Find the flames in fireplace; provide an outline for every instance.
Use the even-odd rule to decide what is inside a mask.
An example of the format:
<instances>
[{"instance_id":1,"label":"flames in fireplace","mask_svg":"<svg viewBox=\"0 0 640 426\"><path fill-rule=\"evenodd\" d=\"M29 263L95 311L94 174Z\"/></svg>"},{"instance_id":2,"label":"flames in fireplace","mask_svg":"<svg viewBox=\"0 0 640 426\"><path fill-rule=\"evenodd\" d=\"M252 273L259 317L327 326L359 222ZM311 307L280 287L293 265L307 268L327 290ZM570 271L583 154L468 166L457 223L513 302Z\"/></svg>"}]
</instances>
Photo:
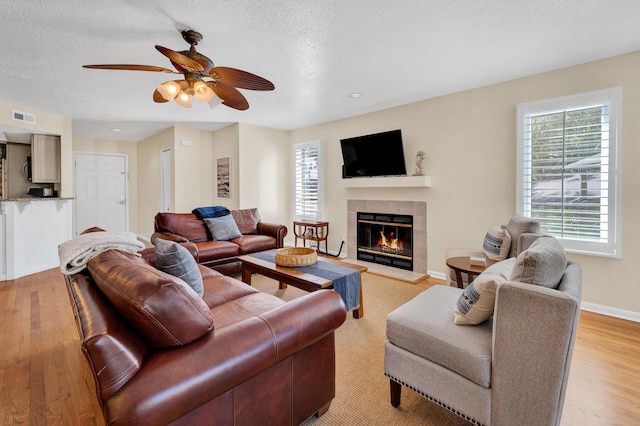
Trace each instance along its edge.
<instances>
[{"instance_id":1,"label":"flames in fireplace","mask_svg":"<svg viewBox=\"0 0 640 426\"><path fill-rule=\"evenodd\" d=\"M380 232L380 237L377 243L377 247L379 248L381 252L385 253L402 254L403 252L403 245L395 235L393 231L389 232L389 237L386 236L382 230Z\"/></svg>"},{"instance_id":2,"label":"flames in fireplace","mask_svg":"<svg viewBox=\"0 0 640 426\"><path fill-rule=\"evenodd\" d=\"M413 216L406 215L362 212L357 212L357 259L405 269L412 270L413 264L412 244L413 234Z\"/></svg>"}]
</instances>

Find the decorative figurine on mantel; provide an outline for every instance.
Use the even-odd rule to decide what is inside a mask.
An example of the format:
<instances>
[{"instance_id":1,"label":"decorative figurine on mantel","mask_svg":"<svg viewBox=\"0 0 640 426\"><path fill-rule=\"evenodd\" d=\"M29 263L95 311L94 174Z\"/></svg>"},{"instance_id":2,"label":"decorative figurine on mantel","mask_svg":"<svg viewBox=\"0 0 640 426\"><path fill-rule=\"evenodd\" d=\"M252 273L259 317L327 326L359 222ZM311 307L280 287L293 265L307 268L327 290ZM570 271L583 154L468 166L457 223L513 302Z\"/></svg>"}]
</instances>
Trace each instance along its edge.
<instances>
[{"instance_id":1,"label":"decorative figurine on mantel","mask_svg":"<svg viewBox=\"0 0 640 426\"><path fill-rule=\"evenodd\" d=\"M424 175L423 165L423 161L424 161L426 155L425 152L421 150L417 152L415 162L416 166L416 170L415 171L414 176L420 176Z\"/></svg>"}]
</instances>

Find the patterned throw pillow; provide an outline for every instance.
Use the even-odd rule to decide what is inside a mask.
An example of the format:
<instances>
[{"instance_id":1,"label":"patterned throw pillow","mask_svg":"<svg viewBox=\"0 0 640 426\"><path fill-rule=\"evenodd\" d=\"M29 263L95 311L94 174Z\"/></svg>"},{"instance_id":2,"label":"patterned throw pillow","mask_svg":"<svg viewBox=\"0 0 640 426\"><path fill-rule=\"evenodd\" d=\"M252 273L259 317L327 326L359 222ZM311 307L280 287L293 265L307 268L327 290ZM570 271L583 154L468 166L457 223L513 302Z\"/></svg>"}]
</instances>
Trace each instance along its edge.
<instances>
[{"instance_id":1,"label":"patterned throw pillow","mask_svg":"<svg viewBox=\"0 0 640 426\"><path fill-rule=\"evenodd\" d=\"M488 259L499 261L506 259L510 251L511 243L512 242L511 237L505 226L495 225L488 230L485 236L483 244L483 250Z\"/></svg>"},{"instance_id":2,"label":"patterned throw pillow","mask_svg":"<svg viewBox=\"0 0 640 426\"><path fill-rule=\"evenodd\" d=\"M202 297L204 292L202 276L198 267L197 263L191 254L186 248L175 242L157 238L155 242L155 248L156 264L158 269L164 272L179 278L189 285L198 295Z\"/></svg>"},{"instance_id":3,"label":"patterned throw pillow","mask_svg":"<svg viewBox=\"0 0 640 426\"><path fill-rule=\"evenodd\" d=\"M516 260L515 258L510 258L494 264L488 268L482 273L470 284L465 289L458 299L456 307L454 311L454 323L458 325L475 325L480 324L487 320L493 315L494 309L496 288L499 284L508 281Z\"/></svg>"},{"instance_id":4,"label":"patterned throw pillow","mask_svg":"<svg viewBox=\"0 0 640 426\"><path fill-rule=\"evenodd\" d=\"M225 215L225 216L214 218L207 218L203 219L209 229L210 232L214 241L227 241L236 238L243 237L232 215Z\"/></svg>"}]
</instances>

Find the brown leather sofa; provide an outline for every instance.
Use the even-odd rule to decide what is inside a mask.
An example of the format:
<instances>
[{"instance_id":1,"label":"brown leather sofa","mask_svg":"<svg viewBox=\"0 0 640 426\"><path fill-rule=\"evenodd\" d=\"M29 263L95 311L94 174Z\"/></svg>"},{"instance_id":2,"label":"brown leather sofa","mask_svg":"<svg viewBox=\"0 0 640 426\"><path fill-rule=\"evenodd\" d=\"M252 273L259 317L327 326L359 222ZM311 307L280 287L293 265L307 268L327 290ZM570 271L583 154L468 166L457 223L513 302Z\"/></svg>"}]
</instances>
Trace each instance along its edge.
<instances>
[{"instance_id":1,"label":"brown leather sofa","mask_svg":"<svg viewBox=\"0 0 640 426\"><path fill-rule=\"evenodd\" d=\"M111 249L89 260L87 270L65 277L81 340L81 346L94 377L97 395L107 424L181 425L185 424L230 425L298 425L314 414L321 415L327 410L335 394L335 359L334 332L345 320L347 312L340 296L332 291L313 292L289 302L259 291L237 280L200 265L204 283L204 294L201 298L183 281L153 268L154 256L149 250L142 257ZM193 251L196 245L188 243Z\"/></svg>"},{"instance_id":2,"label":"brown leather sofa","mask_svg":"<svg viewBox=\"0 0 640 426\"><path fill-rule=\"evenodd\" d=\"M284 247L284 238L288 232L286 226L261 222L258 210L253 208L251 209L231 210L231 214L243 236L227 241L213 241L211 234L202 219L192 213L172 213L162 212L157 214L154 219L154 232L151 237L152 244L158 238L174 241L181 243L189 241L195 243L198 253L198 262L227 275L233 275L241 272L241 262L237 260L238 256L276 248Z\"/></svg>"}]
</instances>

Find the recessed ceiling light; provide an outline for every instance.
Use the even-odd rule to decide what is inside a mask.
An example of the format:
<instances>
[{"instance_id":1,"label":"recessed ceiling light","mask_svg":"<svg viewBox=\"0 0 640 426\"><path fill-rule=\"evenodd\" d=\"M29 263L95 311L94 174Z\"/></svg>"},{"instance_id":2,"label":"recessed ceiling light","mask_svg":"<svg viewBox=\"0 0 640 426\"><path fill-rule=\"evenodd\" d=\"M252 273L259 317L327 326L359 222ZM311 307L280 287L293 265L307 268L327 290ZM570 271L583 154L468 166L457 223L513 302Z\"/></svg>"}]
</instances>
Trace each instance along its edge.
<instances>
[{"instance_id":1,"label":"recessed ceiling light","mask_svg":"<svg viewBox=\"0 0 640 426\"><path fill-rule=\"evenodd\" d=\"M112 130L111 128L111 131L116 132L121 132L122 130L117 128L113 128Z\"/></svg>"},{"instance_id":2,"label":"recessed ceiling light","mask_svg":"<svg viewBox=\"0 0 640 426\"><path fill-rule=\"evenodd\" d=\"M363 94L358 92L352 92L354 93L350 93L349 96L351 98L359 98L363 96Z\"/></svg>"}]
</instances>

